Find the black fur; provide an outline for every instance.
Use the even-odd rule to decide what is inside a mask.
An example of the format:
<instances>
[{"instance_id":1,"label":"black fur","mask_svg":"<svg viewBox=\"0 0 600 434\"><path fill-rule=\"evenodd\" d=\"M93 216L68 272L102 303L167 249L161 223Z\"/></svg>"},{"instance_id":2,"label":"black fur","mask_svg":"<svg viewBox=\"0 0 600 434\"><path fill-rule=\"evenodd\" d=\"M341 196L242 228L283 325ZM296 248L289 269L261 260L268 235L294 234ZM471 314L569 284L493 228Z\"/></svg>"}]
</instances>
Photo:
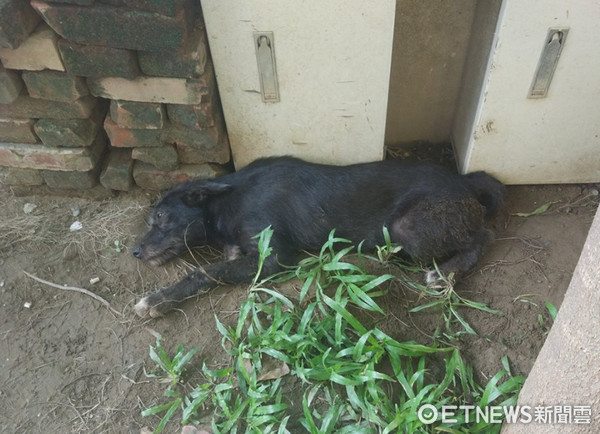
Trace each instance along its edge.
<instances>
[{"instance_id":1,"label":"black fur","mask_svg":"<svg viewBox=\"0 0 600 434\"><path fill-rule=\"evenodd\" d=\"M263 266L264 276L278 271L280 264L292 265L299 250L318 250L326 240L331 230L336 229L336 235L358 243L364 240L363 249L367 250L383 243L383 226L387 227L393 242L401 245L404 252L414 259L426 262L439 259L441 273L466 272L474 266L485 248L493 239L492 233L483 227L484 217L493 215L502 204L503 186L499 181L482 172L461 176L434 165L387 161L347 166L333 166L313 164L289 157L260 159L241 170L212 180L201 180L184 183L167 192L154 208L151 218L151 228L134 251L135 256L154 265L159 265L192 247L210 243L225 247L226 259L193 272L177 284L143 298L135 307L139 316L159 316L171 309L184 299L223 283L235 284L250 281L257 269L257 240L253 237L270 225L274 231L271 243L274 253Z\"/></svg>"}]
</instances>

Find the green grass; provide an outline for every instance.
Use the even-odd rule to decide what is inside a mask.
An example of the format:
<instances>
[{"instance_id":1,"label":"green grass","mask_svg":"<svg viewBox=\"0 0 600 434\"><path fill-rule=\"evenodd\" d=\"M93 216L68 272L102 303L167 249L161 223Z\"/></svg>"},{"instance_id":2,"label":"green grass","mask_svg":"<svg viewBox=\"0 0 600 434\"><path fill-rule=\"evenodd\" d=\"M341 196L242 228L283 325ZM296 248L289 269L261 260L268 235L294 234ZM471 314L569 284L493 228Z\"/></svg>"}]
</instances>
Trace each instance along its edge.
<instances>
[{"instance_id":1,"label":"green grass","mask_svg":"<svg viewBox=\"0 0 600 434\"><path fill-rule=\"evenodd\" d=\"M424 425L417 417L418 409L426 403L439 409L444 405L509 405L515 403L524 378L511 375L506 357L502 359L503 368L485 385L479 385L457 349L442 346L436 341L428 346L412 342L400 342L373 326L363 324L359 317L362 311L386 315L374 299L384 294L382 284L397 278L391 274L373 275L365 272L362 264L370 260L389 262L396 247L388 241L375 258L368 257L332 232L319 254L305 259L296 267L278 275L261 281L258 272L240 309L236 324L227 327L215 317L216 325L222 336L222 345L231 357L231 365L225 369L211 370L204 365L202 370L206 380L187 395L177 391L183 369L192 356L180 346L174 358L170 360L158 342L155 350L151 349L151 357L170 380L165 394L170 401L144 410L143 416L164 413L156 432L160 431L180 408L184 424L210 420L213 432L283 433L288 432L332 433L425 432L436 430L451 432L498 432L501 426L467 422L458 414L456 423ZM465 306L493 313L488 307L463 299L447 287L427 295L439 298L422 306L420 310L437 307L450 318L461 318L455 309ZM271 289L271 283L284 281L296 277L303 283L298 298L293 299ZM268 243L272 232L268 228L259 236L260 266L270 253ZM297 384L298 400L289 395L293 379ZM458 321L467 329L468 324Z\"/></svg>"},{"instance_id":2,"label":"green grass","mask_svg":"<svg viewBox=\"0 0 600 434\"><path fill-rule=\"evenodd\" d=\"M183 400L176 388L180 381L186 366L190 360L199 350L193 349L186 353L183 344L179 345L173 358L168 355L161 343L161 337L156 337L156 346L150 346L150 357L155 363L162 373L157 374L155 373L145 374L150 378L156 378L162 383L167 383L168 386L163 394L168 398L172 399L168 402L151 407L142 412L143 417L159 414L165 412L155 432L161 432L173 415L183 403Z\"/></svg>"}]
</instances>

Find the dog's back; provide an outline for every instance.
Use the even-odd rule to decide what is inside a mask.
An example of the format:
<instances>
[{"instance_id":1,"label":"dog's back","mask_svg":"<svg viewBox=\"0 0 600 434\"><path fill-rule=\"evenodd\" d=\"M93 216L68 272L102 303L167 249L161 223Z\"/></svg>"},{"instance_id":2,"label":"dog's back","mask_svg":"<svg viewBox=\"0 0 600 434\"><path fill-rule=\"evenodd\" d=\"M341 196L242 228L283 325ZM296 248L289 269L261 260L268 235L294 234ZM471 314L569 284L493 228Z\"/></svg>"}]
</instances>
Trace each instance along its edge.
<instances>
[{"instance_id":1,"label":"dog's back","mask_svg":"<svg viewBox=\"0 0 600 434\"><path fill-rule=\"evenodd\" d=\"M227 238L232 238L244 227L248 233L257 233L270 225L283 236L287 236L296 249L317 249L325 242L330 231L336 228L336 233L357 243L363 241L370 247L383 242L382 227L392 225L392 220L422 201L457 201L467 198L474 198L485 207L486 216L493 216L502 202L502 184L483 172L465 176L460 176L436 165L403 163L398 161L387 161L347 166L332 166L309 163L290 157L280 157L259 160L236 173L220 178L219 182L232 185L231 192L224 196L214 198L214 215L225 216L221 228L225 230Z\"/></svg>"}]
</instances>

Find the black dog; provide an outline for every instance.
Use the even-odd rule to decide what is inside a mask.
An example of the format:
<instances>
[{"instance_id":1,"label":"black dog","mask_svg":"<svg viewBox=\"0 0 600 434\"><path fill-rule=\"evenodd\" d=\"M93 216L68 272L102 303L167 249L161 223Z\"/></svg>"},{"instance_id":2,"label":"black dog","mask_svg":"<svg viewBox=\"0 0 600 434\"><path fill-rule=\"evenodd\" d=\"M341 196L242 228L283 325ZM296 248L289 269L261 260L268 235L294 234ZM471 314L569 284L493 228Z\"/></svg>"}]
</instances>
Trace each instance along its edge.
<instances>
[{"instance_id":1,"label":"black dog","mask_svg":"<svg viewBox=\"0 0 600 434\"><path fill-rule=\"evenodd\" d=\"M387 161L347 166L333 166L313 164L289 157L260 159L237 172L211 180L199 180L181 184L166 193L154 208L151 218L151 228L133 252L134 256L153 265L160 265L191 247L212 243L224 247L225 260L195 271L173 286L146 296L135 305L138 316L160 316L187 298L215 287L220 283L236 284L251 281L257 269L258 257L256 235L270 225L274 231L271 241L273 252L263 266L263 275L270 275L279 270L281 264L294 265L296 253L302 250L318 250L327 239L331 230L336 229L336 235L362 244L365 251L383 243L383 226L388 229L392 242L399 244L410 257L425 262L441 260L439 268L443 274L466 272L474 266L485 248L493 239L493 234L483 227L483 220L496 212L502 203L503 187L499 181L481 171L461 176L434 165ZM436 275L429 273L428 280L434 279Z\"/></svg>"}]
</instances>

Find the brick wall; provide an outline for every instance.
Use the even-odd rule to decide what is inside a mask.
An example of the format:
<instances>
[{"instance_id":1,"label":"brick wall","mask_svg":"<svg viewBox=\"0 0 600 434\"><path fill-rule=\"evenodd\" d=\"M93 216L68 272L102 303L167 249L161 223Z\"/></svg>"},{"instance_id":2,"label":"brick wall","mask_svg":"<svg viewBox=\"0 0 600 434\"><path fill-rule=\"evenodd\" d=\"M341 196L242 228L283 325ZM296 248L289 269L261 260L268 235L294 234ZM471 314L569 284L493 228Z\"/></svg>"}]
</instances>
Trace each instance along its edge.
<instances>
[{"instance_id":1,"label":"brick wall","mask_svg":"<svg viewBox=\"0 0 600 434\"><path fill-rule=\"evenodd\" d=\"M100 184L109 190L128 190L136 185L144 189L163 190L188 179L212 177L223 173L230 158L230 151L220 107L214 73L210 60L199 2L194 0L59 0L52 1L0 0L0 173L4 184L26 186L45 184L53 189L88 189Z\"/></svg>"}]
</instances>

